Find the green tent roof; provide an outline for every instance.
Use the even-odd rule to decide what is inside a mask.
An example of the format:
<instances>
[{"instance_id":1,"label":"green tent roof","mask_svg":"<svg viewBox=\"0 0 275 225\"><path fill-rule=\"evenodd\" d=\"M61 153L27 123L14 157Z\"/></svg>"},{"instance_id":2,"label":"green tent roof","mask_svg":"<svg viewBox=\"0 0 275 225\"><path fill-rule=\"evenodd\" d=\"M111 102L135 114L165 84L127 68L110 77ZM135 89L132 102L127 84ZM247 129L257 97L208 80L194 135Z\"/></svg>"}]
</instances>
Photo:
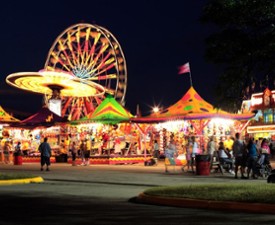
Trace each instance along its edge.
<instances>
[{"instance_id":1,"label":"green tent roof","mask_svg":"<svg viewBox=\"0 0 275 225\"><path fill-rule=\"evenodd\" d=\"M129 121L129 119L134 116L129 112L119 103L115 100L113 96L109 95L108 95L94 111L86 116L77 121L72 122L74 123L89 122L97 122L107 124L117 124L117 123Z\"/></svg>"}]
</instances>

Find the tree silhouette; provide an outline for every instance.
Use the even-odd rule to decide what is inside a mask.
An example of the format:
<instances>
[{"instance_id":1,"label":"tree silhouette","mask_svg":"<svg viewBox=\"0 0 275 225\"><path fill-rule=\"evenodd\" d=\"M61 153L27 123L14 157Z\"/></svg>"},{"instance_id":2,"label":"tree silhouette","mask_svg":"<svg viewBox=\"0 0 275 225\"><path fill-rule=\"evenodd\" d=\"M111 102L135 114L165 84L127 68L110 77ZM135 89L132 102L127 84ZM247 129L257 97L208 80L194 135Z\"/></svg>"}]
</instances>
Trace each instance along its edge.
<instances>
[{"instance_id":1,"label":"tree silhouette","mask_svg":"<svg viewBox=\"0 0 275 225\"><path fill-rule=\"evenodd\" d=\"M200 20L204 24L211 24L215 26L215 30L206 40L205 59L209 62L213 63L222 68L222 72L219 76L218 86L216 87L217 101L217 105L228 111L237 111L240 106L248 87L250 88L253 83L259 90L265 87L274 88L275 60L275 0L211 0L204 7Z\"/></svg>"}]
</instances>

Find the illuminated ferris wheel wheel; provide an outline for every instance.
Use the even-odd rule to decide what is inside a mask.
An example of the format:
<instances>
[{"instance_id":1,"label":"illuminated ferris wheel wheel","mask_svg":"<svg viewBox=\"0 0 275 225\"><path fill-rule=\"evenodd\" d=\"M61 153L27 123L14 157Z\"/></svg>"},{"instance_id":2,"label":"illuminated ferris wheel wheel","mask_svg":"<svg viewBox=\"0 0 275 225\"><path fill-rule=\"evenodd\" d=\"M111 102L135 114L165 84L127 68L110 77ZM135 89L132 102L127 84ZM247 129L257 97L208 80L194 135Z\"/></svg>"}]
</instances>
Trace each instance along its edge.
<instances>
[{"instance_id":1,"label":"illuminated ferris wheel wheel","mask_svg":"<svg viewBox=\"0 0 275 225\"><path fill-rule=\"evenodd\" d=\"M105 97L103 93L107 93L113 95L117 101L124 105L124 101L127 85L127 71L125 58L120 45L114 36L106 29L100 26L83 23L80 23L69 27L57 37L49 51L44 69L48 71L65 71L82 80L96 83L95 87L102 87L95 90L95 95L84 97L62 97L62 116L67 116L71 120L76 120L86 115L94 110L102 101Z\"/></svg>"}]
</instances>

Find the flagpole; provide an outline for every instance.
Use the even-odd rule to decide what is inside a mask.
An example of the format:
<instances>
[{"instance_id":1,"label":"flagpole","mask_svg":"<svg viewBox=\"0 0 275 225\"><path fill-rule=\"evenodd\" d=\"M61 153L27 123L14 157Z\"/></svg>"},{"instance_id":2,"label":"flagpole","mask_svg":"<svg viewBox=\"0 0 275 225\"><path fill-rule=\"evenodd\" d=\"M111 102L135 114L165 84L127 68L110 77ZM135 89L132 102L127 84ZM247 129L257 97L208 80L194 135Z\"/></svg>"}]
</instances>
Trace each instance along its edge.
<instances>
[{"instance_id":1,"label":"flagpole","mask_svg":"<svg viewBox=\"0 0 275 225\"><path fill-rule=\"evenodd\" d=\"M191 88L193 86L192 82L191 71L191 67L189 62L188 61L189 68L189 72L190 82Z\"/></svg>"},{"instance_id":2,"label":"flagpole","mask_svg":"<svg viewBox=\"0 0 275 225\"><path fill-rule=\"evenodd\" d=\"M179 69L178 74L180 74L189 73L190 81L191 88L193 86L192 81L191 73L190 64L188 61L187 63L186 63L178 68Z\"/></svg>"},{"instance_id":3,"label":"flagpole","mask_svg":"<svg viewBox=\"0 0 275 225\"><path fill-rule=\"evenodd\" d=\"M190 69L189 73L190 81L191 88L193 86L192 82L191 71Z\"/></svg>"}]
</instances>

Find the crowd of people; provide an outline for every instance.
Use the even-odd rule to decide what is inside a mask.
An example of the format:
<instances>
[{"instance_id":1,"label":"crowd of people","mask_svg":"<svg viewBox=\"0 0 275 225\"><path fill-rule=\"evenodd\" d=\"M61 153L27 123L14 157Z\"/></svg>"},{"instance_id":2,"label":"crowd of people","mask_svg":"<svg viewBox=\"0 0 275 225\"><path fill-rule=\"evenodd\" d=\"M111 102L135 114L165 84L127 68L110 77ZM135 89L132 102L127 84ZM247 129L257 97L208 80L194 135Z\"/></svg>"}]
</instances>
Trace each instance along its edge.
<instances>
[{"instance_id":1,"label":"crowd of people","mask_svg":"<svg viewBox=\"0 0 275 225\"><path fill-rule=\"evenodd\" d=\"M234 175L235 179L241 178L242 179L247 179L251 178L256 179L258 178L257 166L260 166L264 164L269 164L269 160L274 150L273 146L271 141L266 138L260 138L256 140L252 137L241 138L240 133L236 133L234 138L229 136L226 140L220 140L217 145L214 141L212 136L207 145L207 153L211 155L211 160L217 156L222 165L226 164L229 172ZM216 155L213 154L216 153Z\"/></svg>"},{"instance_id":2,"label":"crowd of people","mask_svg":"<svg viewBox=\"0 0 275 225\"><path fill-rule=\"evenodd\" d=\"M259 174L257 171L257 166L260 166L264 164L269 164L270 157L273 157L275 146L272 145L272 141L266 138L260 138L256 140L252 137L248 137L242 138L240 133L236 133L234 138L229 136L225 139L216 140L214 136L209 137L209 139L205 148L205 149L200 146L198 138L194 136L190 137L184 147L185 151L186 159L187 164L183 166L188 168L186 170L195 173L196 169L196 155L205 154L209 156L210 171L211 169L212 162L219 161L221 165L225 166L225 168L230 174L234 175L235 179L241 178L242 179L248 179L250 178L257 179ZM177 143L172 138L170 142L166 147L165 153L165 157L170 158L176 158L179 154L177 150ZM156 153L154 158L158 158L160 153ZM156 148L158 149L158 145Z\"/></svg>"},{"instance_id":3,"label":"crowd of people","mask_svg":"<svg viewBox=\"0 0 275 225\"><path fill-rule=\"evenodd\" d=\"M12 160L12 156L18 156L23 154L21 147L21 142L12 143L14 142L10 140L5 140L3 145L4 146L0 145L0 162L3 162L5 164L13 164Z\"/></svg>"},{"instance_id":4,"label":"crowd of people","mask_svg":"<svg viewBox=\"0 0 275 225\"><path fill-rule=\"evenodd\" d=\"M252 178L257 179L258 174L257 171L257 166L260 166L264 164L269 164L270 162L269 161L273 151L273 147L271 142L267 139L265 138L261 138L257 140L251 137L241 141L240 134L236 132L236 139L233 145L233 154L235 162L235 176L236 180L238 177L238 173L240 170L240 174L242 179L246 179L250 178L250 172ZM246 177L245 175L246 172Z\"/></svg>"},{"instance_id":5,"label":"crowd of people","mask_svg":"<svg viewBox=\"0 0 275 225\"><path fill-rule=\"evenodd\" d=\"M235 178L248 179L250 178L257 179L258 175L257 170L257 166L269 163L270 158L274 156L275 145L273 145L272 141L266 138L260 138L256 140L252 137L248 137L242 138L240 133L236 133L234 137L227 136L226 139L218 139L211 135L204 149L200 143L199 137L192 136L188 138L184 145L172 137L165 148L165 158L175 158L181 154L185 154L186 163L187 171L194 172L196 171L196 156L200 154L205 154L209 155L210 169L213 162L218 160L222 165L227 165L227 171L232 174ZM89 165L91 150L91 143L85 139L76 144L76 141L69 141L68 137L67 139L61 141L60 154L71 155L72 157L72 165L76 167L76 158L81 157L82 165ZM22 154L21 146L20 142L14 144L7 140L1 148L2 161L7 164L13 163L10 160L10 152ZM50 156L53 154L49 150L47 139L45 139L38 148L41 155L41 170L44 170L43 166L46 165L46 170L49 170L50 162ZM152 155L156 165L160 158L160 145L157 140L154 140L150 154ZM180 148L185 150L183 151L179 151ZM11 149L15 149L12 152Z\"/></svg>"}]
</instances>

